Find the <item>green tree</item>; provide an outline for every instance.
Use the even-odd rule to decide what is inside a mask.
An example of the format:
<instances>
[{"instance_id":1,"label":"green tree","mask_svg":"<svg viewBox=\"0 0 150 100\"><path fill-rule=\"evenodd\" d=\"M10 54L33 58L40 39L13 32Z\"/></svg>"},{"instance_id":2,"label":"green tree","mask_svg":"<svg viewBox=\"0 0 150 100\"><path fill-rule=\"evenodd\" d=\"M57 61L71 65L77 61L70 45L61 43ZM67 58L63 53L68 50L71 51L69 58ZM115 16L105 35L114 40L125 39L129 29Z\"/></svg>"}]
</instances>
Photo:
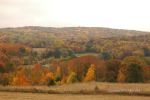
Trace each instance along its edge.
<instances>
[{"instance_id":1,"label":"green tree","mask_svg":"<svg viewBox=\"0 0 150 100\"><path fill-rule=\"evenodd\" d=\"M60 58L61 56L61 52L59 48L56 48L54 52L54 57L56 58Z\"/></svg>"},{"instance_id":2,"label":"green tree","mask_svg":"<svg viewBox=\"0 0 150 100\"><path fill-rule=\"evenodd\" d=\"M5 65L5 71L8 72L15 70L14 69L14 64L11 62L7 62Z\"/></svg>"},{"instance_id":3,"label":"green tree","mask_svg":"<svg viewBox=\"0 0 150 100\"><path fill-rule=\"evenodd\" d=\"M143 48L144 54L146 56L150 56L150 52L149 48L145 48L147 47Z\"/></svg>"},{"instance_id":4,"label":"green tree","mask_svg":"<svg viewBox=\"0 0 150 100\"><path fill-rule=\"evenodd\" d=\"M140 65L136 64L132 63L134 64L130 64L127 70L126 82L131 82L129 83L138 82L144 82L144 75L142 67Z\"/></svg>"},{"instance_id":5,"label":"green tree","mask_svg":"<svg viewBox=\"0 0 150 100\"><path fill-rule=\"evenodd\" d=\"M86 43L85 48L86 46L86 51L89 52L96 52L96 48L95 50L93 40L90 40Z\"/></svg>"},{"instance_id":6,"label":"green tree","mask_svg":"<svg viewBox=\"0 0 150 100\"><path fill-rule=\"evenodd\" d=\"M27 50L23 47L19 48L19 51L18 52L20 56L21 56L25 55L26 51Z\"/></svg>"},{"instance_id":7,"label":"green tree","mask_svg":"<svg viewBox=\"0 0 150 100\"><path fill-rule=\"evenodd\" d=\"M76 57L75 52L73 50L69 49L68 51L68 55L73 58L74 57Z\"/></svg>"},{"instance_id":8,"label":"green tree","mask_svg":"<svg viewBox=\"0 0 150 100\"><path fill-rule=\"evenodd\" d=\"M143 70L143 66L145 66L145 62L138 57L134 56L129 56L131 57L126 57L122 62L120 67L118 76L117 80L120 82L143 82L144 78L143 77L144 75Z\"/></svg>"},{"instance_id":9,"label":"green tree","mask_svg":"<svg viewBox=\"0 0 150 100\"><path fill-rule=\"evenodd\" d=\"M100 56L100 58L105 59L103 60L108 60L112 58L112 55L108 52L102 52Z\"/></svg>"}]
</instances>

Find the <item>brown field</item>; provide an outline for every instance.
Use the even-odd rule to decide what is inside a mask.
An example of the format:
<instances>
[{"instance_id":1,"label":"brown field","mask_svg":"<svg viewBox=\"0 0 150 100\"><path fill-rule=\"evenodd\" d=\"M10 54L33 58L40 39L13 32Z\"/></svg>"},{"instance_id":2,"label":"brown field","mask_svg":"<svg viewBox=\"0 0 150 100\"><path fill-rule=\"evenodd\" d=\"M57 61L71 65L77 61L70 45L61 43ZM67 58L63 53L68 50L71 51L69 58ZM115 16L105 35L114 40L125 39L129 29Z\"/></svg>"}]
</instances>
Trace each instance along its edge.
<instances>
[{"instance_id":1,"label":"brown field","mask_svg":"<svg viewBox=\"0 0 150 100\"><path fill-rule=\"evenodd\" d=\"M82 90L93 91L96 86L100 89L98 90L102 90L117 91L117 90L120 91L118 90L123 91L130 91L145 92L150 92L150 83L113 83L97 82L85 82L81 83L67 84L61 85L51 86L47 87L49 86L27 86L23 87L19 86L21 87L13 86L4 86L6 87L0 86L0 91L4 89L9 89L7 90L12 89L12 90L15 89L30 89L45 90L45 91L47 90L58 91L62 92L67 91L80 91Z\"/></svg>"},{"instance_id":2,"label":"brown field","mask_svg":"<svg viewBox=\"0 0 150 100\"><path fill-rule=\"evenodd\" d=\"M124 91L122 90L127 91L133 91L146 92L150 92L150 83L138 83L140 84L136 83L113 83L97 82L91 82L87 83L83 83L67 84L59 86L50 87L50 89L54 90L65 91L74 91L87 90L92 91L95 87L96 85L99 89L100 90L115 90L113 91L117 90L115 91L119 90L117 91L121 90Z\"/></svg>"},{"instance_id":3,"label":"brown field","mask_svg":"<svg viewBox=\"0 0 150 100\"><path fill-rule=\"evenodd\" d=\"M0 92L0 100L149 100L150 98L150 97L138 96L131 96L115 95L72 95L68 94L70 95L64 94L47 94L31 93L18 93L12 92L14 93L8 92Z\"/></svg>"},{"instance_id":4,"label":"brown field","mask_svg":"<svg viewBox=\"0 0 150 100\"><path fill-rule=\"evenodd\" d=\"M84 90L85 91L91 91L90 93L94 92L94 89L96 85L99 89L100 90L106 90L110 92L116 92L114 91L121 92L127 92L131 93L132 92L147 93L149 94L150 92L150 84L130 84L112 83L105 83L95 82L91 82L89 83L85 83L67 84L59 86L53 86L49 87L45 86L36 86L18 87L11 87L13 86L2 87L1 85L0 90L0 100L132 100L150 100L150 96L148 94L147 96L131 95L117 94L113 95L107 94L95 94L97 95L86 94L86 95L81 93L80 95L80 92ZM8 91L14 91L12 92L6 92ZM29 93L22 92L25 91ZM31 92L35 92L36 93L33 93ZM14 92L17 91L19 92ZM57 94L58 93L60 94Z\"/></svg>"}]
</instances>

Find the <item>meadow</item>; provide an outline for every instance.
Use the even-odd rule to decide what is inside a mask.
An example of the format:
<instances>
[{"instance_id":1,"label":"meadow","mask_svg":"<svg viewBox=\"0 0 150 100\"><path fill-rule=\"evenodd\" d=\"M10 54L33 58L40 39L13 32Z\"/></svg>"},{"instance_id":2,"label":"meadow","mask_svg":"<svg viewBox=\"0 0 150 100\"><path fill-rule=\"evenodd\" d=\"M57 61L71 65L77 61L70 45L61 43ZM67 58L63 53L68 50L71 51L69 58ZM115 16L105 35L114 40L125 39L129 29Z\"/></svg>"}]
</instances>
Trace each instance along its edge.
<instances>
[{"instance_id":1,"label":"meadow","mask_svg":"<svg viewBox=\"0 0 150 100\"><path fill-rule=\"evenodd\" d=\"M5 87L1 86L0 88L0 92L13 92L28 93L32 93L49 94L55 94L78 95L111 95L109 94L116 95L121 95L138 96L145 96L150 97L150 84L146 84L138 83L140 84L134 83L130 84L126 83L113 83L95 82L90 82L86 83L80 83L68 84L52 86L48 87L49 86L26 86L22 87L16 86L7 86Z\"/></svg>"},{"instance_id":2,"label":"meadow","mask_svg":"<svg viewBox=\"0 0 150 100\"><path fill-rule=\"evenodd\" d=\"M35 94L31 93L16 93L0 92L0 98L1 96L0 100L61 100L59 99L64 100L92 100L90 99L95 100L132 100L130 99L135 100L149 100L149 97L145 97L133 96L132 97L130 96L110 95L68 95L64 94L66 95L62 94L41 94L33 93Z\"/></svg>"}]
</instances>

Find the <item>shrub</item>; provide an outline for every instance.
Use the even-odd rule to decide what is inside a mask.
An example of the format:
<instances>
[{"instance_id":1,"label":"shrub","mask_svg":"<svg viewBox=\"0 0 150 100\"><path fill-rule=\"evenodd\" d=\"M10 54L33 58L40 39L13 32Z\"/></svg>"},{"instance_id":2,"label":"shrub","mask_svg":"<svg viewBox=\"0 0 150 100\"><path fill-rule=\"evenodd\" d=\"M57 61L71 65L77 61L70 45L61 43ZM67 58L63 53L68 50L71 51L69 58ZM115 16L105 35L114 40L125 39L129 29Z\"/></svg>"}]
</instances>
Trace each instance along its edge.
<instances>
[{"instance_id":1,"label":"shrub","mask_svg":"<svg viewBox=\"0 0 150 100\"><path fill-rule=\"evenodd\" d=\"M56 75L55 78L55 80L56 82L61 81L61 76L60 75Z\"/></svg>"},{"instance_id":2,"label":"shrub","mask_svg":"<svg viewBox=\"0 0 150 100\"><path fill-rule=\"evenodd\" d=\"M55 81L53 79L49 78L47 78L47 86L50 86L55 85Z\"/></svg>"}]
</instances>

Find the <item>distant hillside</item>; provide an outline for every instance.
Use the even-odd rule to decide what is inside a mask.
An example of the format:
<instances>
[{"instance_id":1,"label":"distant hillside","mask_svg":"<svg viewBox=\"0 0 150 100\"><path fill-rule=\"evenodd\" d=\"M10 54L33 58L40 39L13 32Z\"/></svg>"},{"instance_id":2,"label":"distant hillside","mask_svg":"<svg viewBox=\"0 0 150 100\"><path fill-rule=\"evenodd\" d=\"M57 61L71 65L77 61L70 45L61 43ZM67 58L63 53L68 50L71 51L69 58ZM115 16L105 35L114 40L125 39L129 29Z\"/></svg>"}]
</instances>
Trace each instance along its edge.
<instances>
[{"instance_id":1,"label":"distant hillside","mask_svg":"<svg viewBox=\"0 0 150 100\"><path fill-rule=\"evenodd\" d=\"M0 42L11 43L19 43L31 46L41 45L40 47L53 44L56 42L67 41L71 40L72 41L86 41L90 39L110 38L113 37L124 37L137 36L149 34L150 32L145 32L132 30L114 29L107 28L91 27L69 27L61 28L43 27L38 27L28 26L28 27L10 28L1 28L0 31Z\"/></svg>"}]
</instances>

